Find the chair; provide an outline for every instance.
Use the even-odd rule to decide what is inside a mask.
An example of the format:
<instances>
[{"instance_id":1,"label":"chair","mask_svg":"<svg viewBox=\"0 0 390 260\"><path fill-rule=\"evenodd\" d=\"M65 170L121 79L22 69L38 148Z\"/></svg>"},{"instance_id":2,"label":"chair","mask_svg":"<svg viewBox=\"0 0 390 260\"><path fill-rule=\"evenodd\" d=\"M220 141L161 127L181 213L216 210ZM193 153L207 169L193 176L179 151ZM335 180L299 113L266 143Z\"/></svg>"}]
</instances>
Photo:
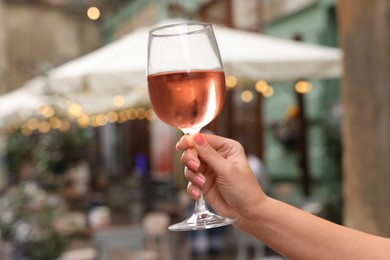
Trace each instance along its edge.
<instances>
[{"instance_id":1,"label":"chair","mask_svg":"<svg viewBox=\"0 0 390 260\"><path fill-rule=\"evenodd\" d=\"M98 252L98 260L130 259L134 259L151 260L157 259L157 255L154 252L146 251L144 242L145 240L145 233L142 227L135 226L133 227L116 227L104 229L100 230L95 233L94 241ZM115 253L118 257L114 257ZM120 257L117 255L121 255Z\"/></svg>"},{"instance_id":2,"label":"chair","mask_svg":"<svg viewBox=\"0 0 390 260\"><path fill-rule=\"evenodd\" d=\"M155 212L150 212L146 214L143 218L142 225L145 232L146 240L145 239L146 245L146 249L152 251L157 252L159 256L159 259L163 260L167 260L171 259L170 254L169 238L168 231L168 227L170 223L170 218L168 214L163 212L153 211Z\"/></svg>"}]
</instances>

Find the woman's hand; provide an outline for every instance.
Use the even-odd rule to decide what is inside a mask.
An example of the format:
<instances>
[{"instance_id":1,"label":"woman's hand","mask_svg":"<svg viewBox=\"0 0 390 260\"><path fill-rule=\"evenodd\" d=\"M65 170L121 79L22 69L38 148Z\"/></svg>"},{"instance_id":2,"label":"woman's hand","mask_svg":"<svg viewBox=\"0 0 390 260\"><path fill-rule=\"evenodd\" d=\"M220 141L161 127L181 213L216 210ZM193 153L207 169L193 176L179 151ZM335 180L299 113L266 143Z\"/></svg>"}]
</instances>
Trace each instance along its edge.
<instances>
[{"instance_id":1,"label":"woman's hand","mask_svg":"<svg viewBox=\"0 0 390 260\"><path fill-rule=\"evenodd\" d=\"M205 198L209 205L221 215L237 219L237 225L244 215L246 219L250 215L251 209L258 206L261 201L267 198L263 191L259 185L247 162L244 150L240 143L236 141L214 135L198 134L194 136L184 135L177 144L176 149L184 151L182 158L182 163L186 166L185 171L185 176L189 182L187 192L193 199L197 199L200 195L201 188Z\"/></svg>"}]
</instances>

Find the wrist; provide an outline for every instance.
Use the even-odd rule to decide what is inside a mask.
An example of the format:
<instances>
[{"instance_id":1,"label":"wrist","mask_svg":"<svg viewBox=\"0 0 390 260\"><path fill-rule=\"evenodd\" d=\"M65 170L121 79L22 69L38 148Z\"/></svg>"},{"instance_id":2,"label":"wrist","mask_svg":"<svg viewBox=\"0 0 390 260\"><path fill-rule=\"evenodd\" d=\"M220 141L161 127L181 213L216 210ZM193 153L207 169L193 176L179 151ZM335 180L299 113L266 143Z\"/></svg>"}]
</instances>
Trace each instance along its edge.
<instances>
[{"instance_id":1,"label":"wrist","mask_svg":"<svg viewBox=\"0 0 390 260\"><path fill-rule=\"evenodd\" d=\"M260 224L263 223L266 210L267 206L272 200L271 198L265 195L263 195L258 199L256 203L254 203L252 207L247 207L244 212L240 212L240 216L235 226L240 229L249 233L252 233L251 230Z\"/></svg>"}]
</instances>

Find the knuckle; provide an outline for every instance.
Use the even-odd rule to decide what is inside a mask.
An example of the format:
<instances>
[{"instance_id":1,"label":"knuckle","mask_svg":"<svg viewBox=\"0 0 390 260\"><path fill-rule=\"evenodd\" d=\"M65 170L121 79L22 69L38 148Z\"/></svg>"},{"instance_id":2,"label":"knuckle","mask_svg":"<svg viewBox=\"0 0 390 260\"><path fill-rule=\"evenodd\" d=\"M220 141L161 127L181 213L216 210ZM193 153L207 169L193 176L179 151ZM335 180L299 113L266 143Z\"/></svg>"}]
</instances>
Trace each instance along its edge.
<instances>
[{"instance_id":1,"label":"knuckle","mask_svg":"<svg viewBox=\"0 0 390 260\"><path fill-rule=\"evenodd\" d=\"M212 155L213 155L214 151L215 152L210 146L206 146L203 151L203 156L208 157Z\"/></svg>"},{"instance_id":2,"label":"knuckle","mask_svg":"<svg viewBox=\"0 0 390 260\"><path fill-rule=\"evenodd\" d=\"M238 147L237 148L237 149L242 150L243 150L243 147L241 143L235 140L232 141L232 146Z\"/></svg>"}]
</instances>

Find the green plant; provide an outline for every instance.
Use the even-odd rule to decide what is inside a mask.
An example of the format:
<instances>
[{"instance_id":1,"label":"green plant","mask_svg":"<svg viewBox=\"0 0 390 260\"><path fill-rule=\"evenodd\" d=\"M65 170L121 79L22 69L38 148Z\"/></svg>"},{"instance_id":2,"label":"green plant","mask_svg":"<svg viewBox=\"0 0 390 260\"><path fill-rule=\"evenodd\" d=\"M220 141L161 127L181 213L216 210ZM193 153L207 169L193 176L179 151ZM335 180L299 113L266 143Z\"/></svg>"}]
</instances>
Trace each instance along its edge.
<instances>
[{"instance_id":1,"label":"green plant","mask_svg":"<svg viewBox=\"0 0 390 260\"><path fill-rule=\"evenodd\" d=\"M19 177L22 166L28 163L33 168L34 176L44 187L50 179L50 174L62 174L71 164L80 160L85 160L89 150L92 138L90 134L90 129L85 129L74 127L67 132L63 132L55 128L48 133L42 134L36 131L27 136L18 131L11 134L7 137L6 152L6 160L9 174L14 180L14 182L18 182L21 178Z\"/></svg>"}]
</instances>

